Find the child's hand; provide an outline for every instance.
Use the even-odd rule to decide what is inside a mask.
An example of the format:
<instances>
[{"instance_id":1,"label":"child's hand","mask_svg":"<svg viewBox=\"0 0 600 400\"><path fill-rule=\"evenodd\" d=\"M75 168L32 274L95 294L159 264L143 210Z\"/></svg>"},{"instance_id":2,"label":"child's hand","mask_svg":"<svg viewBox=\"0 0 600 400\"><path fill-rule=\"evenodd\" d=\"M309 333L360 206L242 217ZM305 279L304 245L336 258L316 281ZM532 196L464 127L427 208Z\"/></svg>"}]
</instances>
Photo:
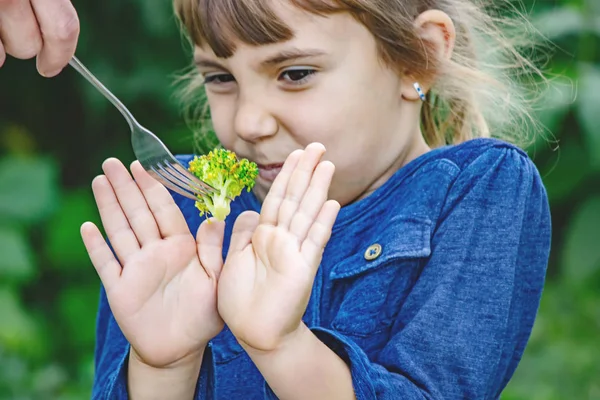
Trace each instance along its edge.
<instances>
[{"instance_id":1,"label":"child's hand","mask_svg":"<svg viewBox=\"0 0 600 400\"><path fill-rule=\"evenodd\" d=\"M90 257L105 288L111 309L119 326L130 343L135 356L152 367L160 368L173 365L180 360L189 359L202 352L208 341L219 333L224 323L217 313L216 300L217 279L223 264L222 255L223 223L202 223L196 241L190 233L183 216L167 190L150 176L137 161L131 165L134 181L123 164L115 159L109 159L102 165L106 176L99 176L93 182L92 186L104 228L118 259L113 254L97 227L91 223L85 223L80 231Z\"/></svg>"},{"instance_id":2,"label":"child's hand","mask_svg":"<svg viewBox=\"0 0 600 400\"><path fill-rule=\"evenodd\" d=\"M277 348L299 328L310 296L314 278L340 207L336 201L327 201L328 190L334 170L333 163L320 161L325 149L321 144L311 144L305 150L291 153L265 199L260 216L252 212L247 212L239 216L234 225L229 252L219 281L218 304L220 314L241 344L247 349L269 351Z\"/></svg>"}]
</instances>

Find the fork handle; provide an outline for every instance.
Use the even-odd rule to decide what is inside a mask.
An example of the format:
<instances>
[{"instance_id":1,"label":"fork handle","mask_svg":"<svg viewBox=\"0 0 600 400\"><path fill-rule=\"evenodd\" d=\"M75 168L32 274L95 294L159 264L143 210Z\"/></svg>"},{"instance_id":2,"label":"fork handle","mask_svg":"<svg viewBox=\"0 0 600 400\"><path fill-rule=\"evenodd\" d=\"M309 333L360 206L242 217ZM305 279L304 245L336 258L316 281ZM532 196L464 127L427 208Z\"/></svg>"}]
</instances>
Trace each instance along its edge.
<instances>
[{"instance_id":1,"label":"fork handle","mask_svg":"<svg viewBox=\"0 0 600 400\"><path fill-rule=\"evenodd\" d=\"M99 91L120 111L127 121L131 129L133 130L135 125L139 125L131 113L118 98L109 91L75 56L74 55L68 63L85 78Z\"/></svg>"}]
</instances>

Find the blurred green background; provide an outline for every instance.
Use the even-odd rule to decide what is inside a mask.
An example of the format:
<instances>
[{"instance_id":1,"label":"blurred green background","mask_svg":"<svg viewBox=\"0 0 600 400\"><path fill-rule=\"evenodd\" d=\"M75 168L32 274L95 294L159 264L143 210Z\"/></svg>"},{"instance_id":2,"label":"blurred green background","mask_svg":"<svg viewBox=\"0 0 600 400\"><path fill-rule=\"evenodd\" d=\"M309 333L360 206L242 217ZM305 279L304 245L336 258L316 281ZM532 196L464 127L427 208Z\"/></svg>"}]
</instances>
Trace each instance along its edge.
<instances>
[{"instance_id":1,"label":"blurred green background","mask_svg":"<svg viewBox=\"0 0 600 400\"><path fill-rule=\"evenodd\" d=\"M44 79L37 74L34 61L8 60L0 72L0 399L89 399L93 370L94 327L99 281L80 240L79 227L86 220L99 222L89 185L106 157L115 156L127 163L134 160L130 147L128 127L116 109L69 67L58 78ZM559 141L558 145L540 142L528 150L542 173L550 197L554 224L553 247L548 277L538 320L522 363L502 398L507 400L600 399L600 0L525 0L526 9L531 10L535 25L558 46L551 59L551 72L571 79L555 79L544 95L540 119ZM191 133L184 123L172 83L174 76L188 66L188 59L168 1L126 1L108 0L100 2L75 2L82 26L77 56L128 105L140 122L159 135L175 153L193 152Z\"/></svg>"}]
</instances>

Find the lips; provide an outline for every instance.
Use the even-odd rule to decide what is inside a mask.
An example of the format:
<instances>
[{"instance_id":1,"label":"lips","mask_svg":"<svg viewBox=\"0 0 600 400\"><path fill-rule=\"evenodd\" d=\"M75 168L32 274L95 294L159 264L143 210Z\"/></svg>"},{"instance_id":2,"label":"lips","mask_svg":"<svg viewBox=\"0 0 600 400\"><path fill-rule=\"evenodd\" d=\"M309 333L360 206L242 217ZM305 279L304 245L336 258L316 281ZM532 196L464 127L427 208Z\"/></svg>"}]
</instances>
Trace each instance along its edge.
<instances>
[{"instance_id":1,"label":"lips","mask_svg":"<svg viewBox=\"0 0 600 400\"><path fill-rule=\"evenodd\" d=\"M276 164L272 164L264 165L258 164L259 172L259 177L268 182L273 182L281 170L284 163L278 163Z\"/></svg>"}]
</instances>

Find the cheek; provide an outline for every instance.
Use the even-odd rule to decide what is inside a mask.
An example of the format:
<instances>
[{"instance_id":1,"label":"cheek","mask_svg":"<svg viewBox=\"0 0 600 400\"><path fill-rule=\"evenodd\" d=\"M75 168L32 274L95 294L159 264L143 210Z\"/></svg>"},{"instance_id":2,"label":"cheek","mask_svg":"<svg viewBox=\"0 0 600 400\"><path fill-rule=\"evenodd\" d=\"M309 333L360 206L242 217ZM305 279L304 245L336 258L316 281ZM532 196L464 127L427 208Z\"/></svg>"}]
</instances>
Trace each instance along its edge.
<instances>
[{"instance_id":1,"label":"cheek","mask_svg":"<svg viewBox=\"0 0 600 400\"><path fill-rule=\"evenodd\" d=\"M302 96L294 99L292 103L288 102L280 102L287 105L281 111L286 116L284 119L288 129L299 143L309 143L313 141L319 141L325 145L339 145L351 138L356 131L364 131L363 127L369 124L370 111L364 107L359 95L355 95L350 87L328 81L328 85L309 92Z\"/></svg>"},{"instance_id":2,"label":"cheek","mask_svg":"<svg viewBox=\"0 0 600 400\"><path fill-rule=\"evenodd\" d=\"M323 126L328 128L327 132L336 132L335 137L346 141L353 140L365 140L379 130L383 119L386 119L393 102L392 90L389 86L385 87L378 79L347 79L345 75L336 77L327 82L327 87L323 87L311 102L314 113L313 118L322 122ZM366 76L366 72L360 71L357 76Z\"/></svg>"},{"instance_id":3,"label":"cheek","mask_svg":"<svg viewBox=\"0 0 600 400\"><path fill-rule=\"evenodd\" d=\"M233 109L229 107L224 99L214 99L209 97L211 120L215 133L220 143L227 148L231 148L235 139L235 132L233 128Z\"/></svg>"},{"instance_id":4,"label":"cheek","mask_svg":"<svg viewBox=\"0 0 600 400\"><path fill-rule=\"evenodd\" d=\"M373 116L370 112L369 107L365 107L356 100L341 97L331 98L328 101L321 104L315 102L313 105L313 112L308 116L300 120L303 125L303 132L306 132L305 136L312 141L321 141L331 152L335 148L347 152L355 152L351 149L362 146L369 137L373 129L377 128L374 124Z\"/></svg>"}]
</instances>

